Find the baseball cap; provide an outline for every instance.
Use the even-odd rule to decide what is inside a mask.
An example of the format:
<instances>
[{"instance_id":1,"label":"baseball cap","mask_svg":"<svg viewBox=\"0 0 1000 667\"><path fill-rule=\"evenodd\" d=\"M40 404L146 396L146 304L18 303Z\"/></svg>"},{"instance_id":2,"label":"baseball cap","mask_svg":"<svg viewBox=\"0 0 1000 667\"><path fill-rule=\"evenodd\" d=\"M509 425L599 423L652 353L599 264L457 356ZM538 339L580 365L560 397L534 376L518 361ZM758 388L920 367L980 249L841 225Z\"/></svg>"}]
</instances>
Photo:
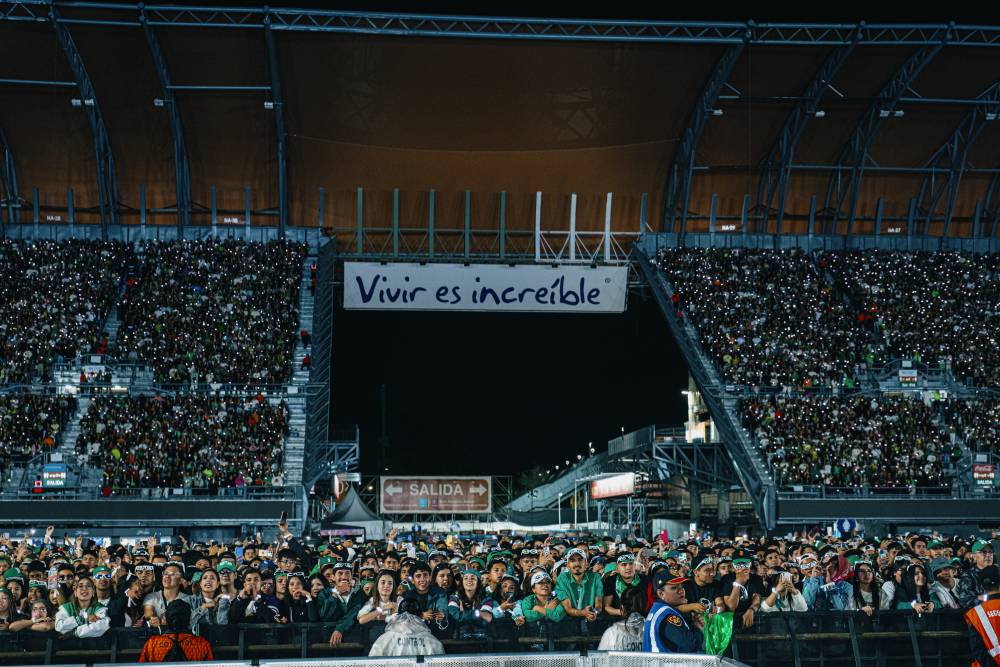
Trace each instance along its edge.
<instances>
[{"instance_id":1,"label":"baseball cap","mask_svg":"<svg viewBox=\"0 0 1000 667\"><path fill-rule=\"evenodd\" d=\"M616 559L616 563L620 564L627 563L631 563L635 562L635 556L630 553L626 553L621 555Z\"/></svg>"},{"instance_id":2,"label":"baseball cap","mask_svg":"<svg viewBox=\"0 0 1000 667\"><path fill-rule=\"evenodd\" d=\"M567 561L573 557L578 556L586 560L587 558L586 552L580 548L573 548L568 551L566 555L566 559Z\"/></svg>"},{"instance_id":3,"label":"baseball cap","mask_svg":"<svg viewBox=\"0 0 1000 667\"><path fill-rule=\"evenodd\" d=\"M228 570L234 572L237 570L235 564L229 561L222 561L218 563L216 570L220 572L224 570Z\"/></svg>"},{"instance_id":4,"label":"baseball cap","mask_svg":"<svg viewBox=\"0 0 1000 667\"><path fill-rule=\"evenodd\" d=\"M936 557L930 561L928 566L931 576L935 576L939 571L945 568L954 568L954 564L949 559L942 557Z\"/></svg>"},{"instance_id":5,"label":"baseball cap","mask_svg":"<svg viewBox=\"0 0 1000 667\"><path fill-rule=\"evenodd\" d=\"M710 555L704 555L697 558L694 563L694 571L704 566L710 566L714 564L714 558Z\"/></svg>"},{"instance_id":6,"label":"baseball cap","mask_svg":"<svg viewBox=\"0 0 1000 667\"><path fill-rule=\"evenodd\" d=\"M545 572L535 572L531 577L530 581L531 587L543 581L551 581L551 577Z\"/></svg>"},{"instance_id":7,"label":"baseball cap","mask_svg":"<svg viewBox=\"0 0 1000 667\"><path fill-rule=\"evenodd\" d=\"M972 545L970 549L971 553L977 553L983 550L989 548L992 552L992 548L991 544L983 540L976 540Z\"/></svg>"},{"instance_id":8,"label":"baseball cap","mask_svg":"<svg viewBox=\"0 0 1000 667\"><path fill-rule=\"evenodd\" d=\"M688 580L687 578L674 576L667 570L659 570L654 575L653 579L655 590L669 584L674 585L682 584Z\"/></svg>"}]
</instances>

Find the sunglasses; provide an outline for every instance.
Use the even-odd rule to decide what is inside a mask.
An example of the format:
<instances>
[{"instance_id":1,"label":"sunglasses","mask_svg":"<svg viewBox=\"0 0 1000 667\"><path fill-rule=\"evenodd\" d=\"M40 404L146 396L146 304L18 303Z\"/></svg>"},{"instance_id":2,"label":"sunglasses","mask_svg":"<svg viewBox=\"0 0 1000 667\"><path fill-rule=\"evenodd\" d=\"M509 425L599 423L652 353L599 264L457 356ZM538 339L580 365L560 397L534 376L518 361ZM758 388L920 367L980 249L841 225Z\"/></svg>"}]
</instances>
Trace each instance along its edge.
<instances>
[{"instance_id":1,"label":"sunglasses","mask_svg":"<svg viewBox=\"0 0 1000 667\"><path fill-rule=\"evenodd\" d=\"M287 574L286 576L289 577L300 577L304 578L305 577L305 573L300 571L298 572L292 572Z\"/></svg>"},{"instance_id":2,"label":"sunglasses","mask_svg":"<svg viewBox=\"0 0 1000 667\"><path fill-rule=\"evenodd\" d=\"M105 573L101 573L101 574L94 575L94 579L99 581L104 580L109 580L112 578L110 574Z\"/></svg>"},{"instance_id":3,"label":"sunglasses","mask_svg":"<svg viewBox=\"0 0 1000 667\"><path fill-rule=\"evenodd\" d=\"M539 552L535 549L525 549L520 552L521 557L528 556L537 556Z\"/></svg>"}]
</instances>

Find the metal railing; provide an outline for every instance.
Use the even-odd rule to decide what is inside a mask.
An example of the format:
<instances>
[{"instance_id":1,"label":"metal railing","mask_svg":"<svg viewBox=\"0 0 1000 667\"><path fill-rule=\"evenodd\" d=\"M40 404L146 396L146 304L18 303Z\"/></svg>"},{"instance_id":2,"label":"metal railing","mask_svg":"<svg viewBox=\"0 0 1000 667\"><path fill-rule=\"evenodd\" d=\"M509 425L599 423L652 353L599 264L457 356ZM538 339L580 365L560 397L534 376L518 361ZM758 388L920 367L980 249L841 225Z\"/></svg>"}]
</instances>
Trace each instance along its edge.
<instances>
[{"instance_id":1,"label":"metal railing","mask_svg":"<svg viewBox=\"0 0 1000 667\"><path fill-rule=\"evenodd\" d=\"M751 666L810 665L908 665L941 667L969 663L969 642L962 611L946 610L919 616L910 611L883 611L870 618L859 612L818 612L757 614L752 628L737 631L724 655ZM335 648L328 644L336 622L264 625L201 626L198 632L211 642L216 660L244 660L270 658L342 657L368 655L375 640L385 631L385 623L359 624L343 635L343 642ZM508 619L499 619L483 628L458 633L458 638L441 639L447 653L470 654L515 654L528 658L568 651L593 651L610 622L606 620L527 623L518 628ZM94 663L135 662L146 639L158 631L151 629L116 628L95 639L61 638L58 634L23 631L18 633L0 632L0 664L89 662Z\"/></svg>"}]
</instances>

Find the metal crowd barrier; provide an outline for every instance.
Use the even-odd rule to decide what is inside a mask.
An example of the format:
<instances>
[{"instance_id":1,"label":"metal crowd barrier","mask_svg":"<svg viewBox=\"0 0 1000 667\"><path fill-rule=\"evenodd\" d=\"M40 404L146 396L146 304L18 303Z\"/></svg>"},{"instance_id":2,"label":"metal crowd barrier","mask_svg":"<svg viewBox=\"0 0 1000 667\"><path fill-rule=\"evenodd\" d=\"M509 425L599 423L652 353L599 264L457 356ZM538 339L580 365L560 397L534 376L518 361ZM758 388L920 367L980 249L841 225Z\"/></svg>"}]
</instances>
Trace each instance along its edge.
<instances>
[{"instance_id":1,"label":"metal crowd barrier","mask_svg":"<svg viewBox=\"0 0 1000 667\"><path fill-rule=\"evenodd\" d=\"M575 653L536 655L524 654L440 656L349 659L269 660L259 660L259 667L414 667L419 664L438 667L565 667L739 667L741 663L729 659L712 656L684 654L659 654L616 652L593 652L586 655ZM253 667L253 662L209 662L159 663L168 667ZM115 667L138 667L146 663L117 663ZM98 664L93 667L112 667L111 664Z\"/></svg>"},{"instance_id":2,"label":"metal crowd barrier","mask_svg":"<svg viewBox=\"0 0 1000 667\"><path fill-rule=\"evenodd\" d=\"M753 667L800 667L818 665L825 667L944 667L970 663L968 633L960 610L945 610L918 617L910 611L886 611L870 618L858 612L818 612L758 614L753 628L735 632L725 657ZM614 667L657 667L671 663L644 664L647 654L609 654L602 659L595 649L609 621L586 622L532 623L517 627L506 618L492 623L487 630L441 640L448 656L422 659L466 667ZM379 622L353 628L337 648L327 644L335 623L325 622L310 624L273 625L202 626L198 632L212 643L214 658L244 667L254 662L271 667L332 664L340 667L373 662L365 657L386 626ZM147 638L156 632L149 629L114 628L98 639L63 639L55 633L0 632L0 665L35 664L128 664L136 661ZM711 656L685 656L683 665L726 664ZM411 667L414 659L395 659L385 665ZM595 658L585 664L572 661L581 656Z\"/></svg>"}]
</instances>

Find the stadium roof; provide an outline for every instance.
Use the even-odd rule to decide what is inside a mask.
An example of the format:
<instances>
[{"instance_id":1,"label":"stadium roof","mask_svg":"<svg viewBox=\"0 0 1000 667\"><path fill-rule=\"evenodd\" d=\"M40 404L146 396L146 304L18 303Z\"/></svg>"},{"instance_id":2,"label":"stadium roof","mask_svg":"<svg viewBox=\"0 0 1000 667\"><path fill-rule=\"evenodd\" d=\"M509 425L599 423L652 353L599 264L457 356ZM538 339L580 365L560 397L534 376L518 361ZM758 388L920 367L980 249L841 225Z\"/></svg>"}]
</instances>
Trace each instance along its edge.
<instances>
[{"instance_id":1,"label":"stadium roof","mask_svg":"<svg viewBox=\"0 0 1000 667\"><path fill-rule=\"evenodd\" d=\"M638 231L641 218L651 230L706 229L710 210L722 219L748 212L758 231L802 231L811 211L826 232L869 233L876 217L917 222L917 234L983 235L1000 210L997 116L1000 100L1000 27L949 23L927 24L584 20L370 13L284 8L248 8L33 1L0 3L0 39L17 54L0 74L7 104L0 106L0 147L5 152L3 190L25 200L36 186L49 201L59 201L69 184L82 214L126 220L144 202L166 216L190 217L210 208L275 216L286 224L313 224L322 213L336 227L354 227L358 200L368 219L386 220L394 210L414 227L425 225L429 189L437 190L438 225L447 228L471 208L472 228L496 220L502 190L512 229L529 227L535 191L545 193L545 219L565 221L570 192L580 193L578 229L603 227L604 192L615 192L612 220L616 231ZM465 189L477 197L463 207Z\"/></svg>"}]
</instances>

